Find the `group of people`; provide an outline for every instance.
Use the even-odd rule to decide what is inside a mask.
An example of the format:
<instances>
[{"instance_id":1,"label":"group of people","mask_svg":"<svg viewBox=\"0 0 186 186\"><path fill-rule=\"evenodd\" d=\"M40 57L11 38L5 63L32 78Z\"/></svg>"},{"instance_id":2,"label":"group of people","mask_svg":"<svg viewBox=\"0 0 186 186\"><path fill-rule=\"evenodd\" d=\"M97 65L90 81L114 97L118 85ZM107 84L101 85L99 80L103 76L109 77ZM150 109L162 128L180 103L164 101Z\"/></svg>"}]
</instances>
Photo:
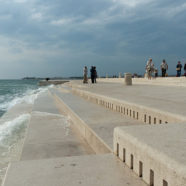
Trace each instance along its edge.
<instances>
[{"instance_id":1,"label":"group of people","mask_svg":"<svg viewBox=\"0 0 186 186\"><path fill-rule=\"evenodd\" d=\"M146 74L148 79L151 79L152 77L153 72L154 74L154 76L157 77L158 75L158 70L159 69L155 68L153 61L152 63L152 58L149 58L148 62L147 60L146 69ZM160 66L162 74L161 76L163 77L167 77L168 76L167 72L168 68L168 65L166 61L165 60L164 58ZM182 76L181 75L182 65L180 61L179 60L176 66L177 76L178 77ZM185 73L184 74L186 77L186 64L185 62L184 69Z\"/></svg>"},{"instance_id":2,"label":"group of people","mask_svg":"<svg viewBox=\"0 0 186 186\"><path fill-rule=\"evenodd\" d=\"M91 81L92 83L96 83L97 73L96 67L95 66L91 66L90 73ZM87 66L85 66L83 72L83 83L88 83L88 70Z\"/></svg>"},{"instance_id":3,"label":"group of people","mask_svg":"<svg viewBox=\"0 0 186 186\"><path fill-rule=\"evenodd\" d=\"M146 75L148 79L150 79L152 78L152 74L154 74L154 77L158 77L158 70L159 69L155 68L154 64L151 57L150 59L149 57L149 60L147 62L145 70L146 68ZM161 74L162 72L161 76L163 77L167 77L168 76L167 71L168 69L168 65L165 59L163 59L161 65L160 64ZM90 71L91 82L94 83L96 83L97 73L96 67L95 66L91 66ZM85 66L83 72L83 83L88 83L88 70L87 66ZM176 66L177 76L178 77L182 76L181 75L182 65L180 61L179 60ZM184 76L186 76L186 62L184 65Z\"/></svg>"}]
</instances>

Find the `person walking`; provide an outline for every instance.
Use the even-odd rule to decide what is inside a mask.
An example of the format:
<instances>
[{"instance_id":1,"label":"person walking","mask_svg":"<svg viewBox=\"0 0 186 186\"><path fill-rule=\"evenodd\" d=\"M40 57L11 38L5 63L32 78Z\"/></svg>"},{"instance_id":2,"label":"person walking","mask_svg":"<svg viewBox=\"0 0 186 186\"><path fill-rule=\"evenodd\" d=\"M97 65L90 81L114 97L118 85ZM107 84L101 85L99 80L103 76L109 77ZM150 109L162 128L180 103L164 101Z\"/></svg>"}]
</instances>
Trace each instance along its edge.
<instances>
[{"instance_id":1,"label":"person walking","mask_svg":"<svg viewBox=\"0 0 186 186\"><path fill-rule=\"evenodd\" d=\"M168 66L165 60L164 58L161 65L162 77L165 77L166 75L166 71L168 70Z\"/></svg>"},{"instance_id":2,"label":"person walking","mask_svg":"<svg viewBox=\"0 0 186 186\"><path fill-rule=\"evenodd\" d=\"M83 83L88 83L88 70L87 66L84 67L83 76Z\"/></svg>"},{"instance_id":3,"label":"person walking","mask_svg":"<svg viewBox=\"0 0 186 186\"><path fill-rule=\"evenodd\" d=\"M152 61L152 58L149 58L148 62L147 60L146 68L147 78L150 79L152 78L152 72L154 72L154 65Z\"/></svg>"},{"instance_id":4,"label":"person walking","mask_svg":"<svg viewBox=\"0 0 186 186\"><path fill-rule=\"evenodd\" d=\"M96 82L97 74L96 67L94 65L94 83L98 83Z\"/></svg>"},{"instance_id":5,"label":"person walking","mask_svg":"<svg viewBox=\"0 0 186 186\"><path fill-rule=\"evenodd\" d=\"M91 78L91 82L94 83L94 67L92 65L90 71Z\"/></svg>"},{"instance_id":6,"label":"person walking","mask_svg":"<svg viewBox=\"0 0 186 186\"><path fill-rule=\"evenodd\" d=\"M178 78L179 76L180 78L181 74L182 65L180 61L178 61L178 63L176 67L177 75Z\"/></svg>"},{"instance_id":7,"label":"person walking","mask_svg":"<svg viewBox=\"0 0 186 186\"><path fill-rule=\"evenodd\" d=\"M186 62L184 65L184 75L186 78Z\"/></svg>"}]
</instances>

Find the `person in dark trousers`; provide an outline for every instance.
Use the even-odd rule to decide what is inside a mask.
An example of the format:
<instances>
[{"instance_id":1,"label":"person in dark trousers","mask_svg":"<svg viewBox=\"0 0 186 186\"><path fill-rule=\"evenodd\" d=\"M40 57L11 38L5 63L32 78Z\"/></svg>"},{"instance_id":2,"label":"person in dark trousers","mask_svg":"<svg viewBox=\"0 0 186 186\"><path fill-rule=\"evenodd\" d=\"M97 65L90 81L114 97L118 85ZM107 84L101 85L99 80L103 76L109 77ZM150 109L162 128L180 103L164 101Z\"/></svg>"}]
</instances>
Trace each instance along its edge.
<instances>
[{"instance_id":1,"label":"person in dark trousers","mask_svg":"<svg viewBox=\"0 0 186 186\"><path fill-rule=\"evenodd\" d=\"M161 65L162 77L165 77L166 75L166 71L168 70L168 66L165 60L164 58Z\"/></svg>"},{"instance_id":2,"label":"person in dark trousers","mask_svg":"<svg viewBox=\"0 0 186 186\"><path fill-rule=\"evenodd\" d=\"M184 75L186 78L186 62L184 65Z\"/></svg>"},{"instance_id":3,"label":"person in dark trousers","mask_svg":"<svg viewBox=\"0 0 186 186\"><path fill-rule=\"evenodd\" d=\"M96 82L97 74L96 67L94 65L94 83L98 83Z\"/></svg>"},{"instance_id":4,"label":"person in dark trousers","mask_svg":"<svg viewBox=\"0 0 186 186\"><path fill-rule=\"evenodd\" d=\"M178 78L179 76L180 78L181 74L182 65L180 61L178 61L178 63L176 67L177 75Z\"/></svg>"},{"instance_id":5,"label":"person in dark trousers","mask_svg":"<svg viewBox=\"0 0 186 186\"><path fill-rule=\"evenodd\" d=\"M90 71L91 78L91 82L94 83L94 67L92 65Z\"/></svg>"},{"instance_id":6,"label":"person in dark trousers","mask_svg":"<svg viewBox=\"0 0 186 186\"><path fill-rule=\"evenodd\" d=\"M155 78L159 77L158 76L158 69L156 68L155 67L154 72Z\"/></svg>"}]
</instances>

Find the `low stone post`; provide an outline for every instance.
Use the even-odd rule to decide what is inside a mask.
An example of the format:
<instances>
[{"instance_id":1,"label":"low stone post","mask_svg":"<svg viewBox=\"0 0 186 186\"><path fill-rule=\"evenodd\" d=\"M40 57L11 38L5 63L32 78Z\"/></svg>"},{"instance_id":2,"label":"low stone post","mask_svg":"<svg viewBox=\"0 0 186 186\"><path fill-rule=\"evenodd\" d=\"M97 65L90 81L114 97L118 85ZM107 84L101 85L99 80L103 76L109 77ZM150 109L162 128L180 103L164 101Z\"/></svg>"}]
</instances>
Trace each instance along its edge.
<instances>
[{"instance_id":1,"label":"low stone post","mask_svg":"<svg viewBox=\"0 0 186 186\"><path fill-rule=\"evenodd\" d=\"M132 85L132 74L130 73L126 73L124 74L125 76L125 84L128 85Z\"/></svg>"},{"instance_id":2,"label":"low stone post","mask_svg":"<svg viewBox=\"0 0 186 186\"><path fill-rule=\"evenodd\" d=\"M123 78L121 76L121 73L119 73L119 78Z\"/></svg>"}]
</instances>

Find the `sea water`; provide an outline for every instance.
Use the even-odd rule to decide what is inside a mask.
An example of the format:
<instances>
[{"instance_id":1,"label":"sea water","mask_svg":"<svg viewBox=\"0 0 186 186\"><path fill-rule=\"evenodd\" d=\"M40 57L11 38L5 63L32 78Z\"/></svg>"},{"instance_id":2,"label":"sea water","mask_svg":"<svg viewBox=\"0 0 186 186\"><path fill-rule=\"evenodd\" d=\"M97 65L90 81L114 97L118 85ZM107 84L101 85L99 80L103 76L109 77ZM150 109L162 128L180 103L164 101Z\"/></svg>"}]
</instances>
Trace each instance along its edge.
<instances>
[{"instance_id":1,"label":"sea water","mask_svg":"<svg viewBox=\"0 0 186 186\"><path fill-rule=\"evenodd\" d=\"M38 87L37 85L38 81L36 80L0 80L0 116L1 116L9 109L13 106L22 101L23 97L25 98L35 93L34 91L37 91Z\"/></svg>"},{"instance_id":2,"label":"sea water","mask_svg":"<svg viewBox=\"0 0 186 186\"><path fill-rule=\"evenodd\" d=\"M7 169L9 163L15 161L19 161L26 131L31 115L30 115L34 102L40 94L48 90L48 86L43 88L37 86L38 82L37 80L0 80L0 185Z\"/></svg>"}]
</instances>

